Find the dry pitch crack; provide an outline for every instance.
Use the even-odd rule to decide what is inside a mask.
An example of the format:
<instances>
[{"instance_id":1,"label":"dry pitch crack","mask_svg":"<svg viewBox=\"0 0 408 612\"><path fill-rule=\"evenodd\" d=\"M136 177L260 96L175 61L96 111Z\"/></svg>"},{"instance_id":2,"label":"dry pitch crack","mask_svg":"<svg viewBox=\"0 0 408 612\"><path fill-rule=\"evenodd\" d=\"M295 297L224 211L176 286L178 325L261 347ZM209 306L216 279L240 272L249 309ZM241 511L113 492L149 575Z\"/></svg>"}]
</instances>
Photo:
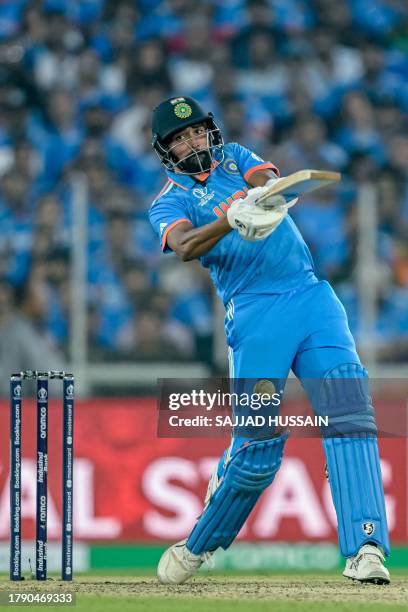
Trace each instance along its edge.
<instances>
[{"instance_id":1,"label":"dry pitch crack","mask_svg":"<svg viewBox=\"0 0 408 612\"><path fill-rule=\"evenodd\" d=\"M98 596L137 597L164 597L217 598L227 600L247 599L252 600L272 600L354 602L372 602L388 604L405 604L408 600L408 580L398 577L388 586L364 585L336 577L318 577L304 576L296 578L285 576L261 577L208 577L202 576L182 585L160 585L155 578L88 577L78 578L73 583L64 583L57 580L51 580L44 583L28 580L17 584L4 581L0 581L0 591L10 590L17 591L29 590L33 592L56 591L68 591Z\"/></svg>"}]
</instances>

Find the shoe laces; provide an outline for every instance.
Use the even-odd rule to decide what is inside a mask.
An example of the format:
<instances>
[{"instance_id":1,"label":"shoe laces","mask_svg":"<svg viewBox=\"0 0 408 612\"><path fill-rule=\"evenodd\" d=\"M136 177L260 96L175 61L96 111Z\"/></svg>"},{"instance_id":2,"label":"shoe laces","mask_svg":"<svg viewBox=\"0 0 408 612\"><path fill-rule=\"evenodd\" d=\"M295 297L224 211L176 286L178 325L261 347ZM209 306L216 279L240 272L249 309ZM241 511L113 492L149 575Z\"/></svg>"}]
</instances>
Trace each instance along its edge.
<instances>
[{"instance_id":1,"label":"shoe laces","mask_svg":"<svg viewBox=\"0 0 408 612\"><path fill-rule=\"evenodd\" d=\"M206 552L201 555L203 562L207 563L207 564L210 569L214 569L215 565L215 562L213 556L214 552Z\"/></svg>"},{"instance_id":2,"label":"shoe laces","mask_svg":"<svg viewBox=\"0 0 408 612\"><path fill-rule=\"evenodd\" d=\"M356 564L358 564L364 556L369 557L370 562L377 562L384 563L384 556L381 549L377 547L370 545L370 549L368 550L361 549L361 550L355 559Z\"/></svg>"},{"instance_id":3,"label":"shoe laces","mask_svg":"<svg viewBox=\"0 0 408 612\"><path fill-rule=\"evenodd\" d=\"M192 553L185 547L183 550L183 562L187 567L192 566L198 569L204 562L207 563L212 570L215 566L213 556L214 552L204 552L199 555Z\"/></svg>"}]
</instances>

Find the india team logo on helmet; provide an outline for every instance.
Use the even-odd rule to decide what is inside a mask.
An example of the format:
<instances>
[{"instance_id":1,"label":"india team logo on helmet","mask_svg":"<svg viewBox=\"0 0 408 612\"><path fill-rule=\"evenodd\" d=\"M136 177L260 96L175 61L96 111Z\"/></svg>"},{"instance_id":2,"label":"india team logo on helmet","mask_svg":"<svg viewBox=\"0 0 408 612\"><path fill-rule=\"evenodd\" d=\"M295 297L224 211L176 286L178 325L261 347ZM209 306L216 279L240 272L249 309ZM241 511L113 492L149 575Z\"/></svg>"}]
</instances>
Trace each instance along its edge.
<instances>
[{"instance_id":1,"label":"india team logo on helmet","mask_svg":"<svg viewBox=\"0 0 408 612\"><path fill-rule=\"evenodd\" d=\"M174 112L176 116L182 119L186 119L192 115L192 109L190 105L185 102L179 102L174 108Z\"/></svg>"}]
</instances>

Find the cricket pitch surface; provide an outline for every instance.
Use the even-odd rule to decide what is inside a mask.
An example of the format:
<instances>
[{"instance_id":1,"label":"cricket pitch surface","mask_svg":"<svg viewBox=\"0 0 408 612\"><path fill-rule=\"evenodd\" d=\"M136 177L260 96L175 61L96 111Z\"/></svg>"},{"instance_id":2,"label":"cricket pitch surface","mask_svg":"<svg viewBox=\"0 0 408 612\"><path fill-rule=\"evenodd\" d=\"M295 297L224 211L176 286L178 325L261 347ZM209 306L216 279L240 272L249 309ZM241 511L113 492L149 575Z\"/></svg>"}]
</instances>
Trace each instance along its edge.
<instances>
[{"instance_id":1,"label":"cricket pitch surface","mask_svg":"<svg viewBox=\"0 0 408 612\"><path fill-rule=\"evenodd\" d=\"M360 584L345 579L338 575L308 574L209 575L201 574L183 585L161 585L153 576L106 576L86 575L77 577L72 583L64 583L56 579L42 583L31 580L11 584L4 576L0 582L0 592L71 592L76 594L76 604L68 607L76 612L83 610L89 612L102 610L124 612L128 610L154 612L186 612L192 610L196 612L232 612L270 610L275 612L313 610L321 612L335 610L366 611L386 611L407 609L408 595L408 576L401 573L393 578L393 582L387 586ZM61 606L43 605L30 606L42 610L61 610Z\"/></svg>"}]
</instances>

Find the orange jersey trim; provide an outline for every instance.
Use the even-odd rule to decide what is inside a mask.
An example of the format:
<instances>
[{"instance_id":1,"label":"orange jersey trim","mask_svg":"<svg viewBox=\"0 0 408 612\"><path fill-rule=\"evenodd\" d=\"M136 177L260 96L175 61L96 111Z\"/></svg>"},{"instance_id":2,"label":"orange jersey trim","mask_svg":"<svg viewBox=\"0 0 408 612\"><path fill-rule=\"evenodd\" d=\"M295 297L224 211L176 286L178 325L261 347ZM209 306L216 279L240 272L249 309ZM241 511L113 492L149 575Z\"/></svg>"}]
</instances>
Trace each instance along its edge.
<instances>
[{"instance_id":1,"label":"orange jersey trim","mask_svg":"<svg viewBox=\"0 0 408 612\"><path fill-rule=\"evenodd\" d=\"M199 175L194 175L194 178L198 179L198 180L203 182L204 181L210 176L210 173L208 171L207 173L197 174Z\"/></svg>"},{"instance_id":2,"label":"orange jersey trim","mask_svg":"<svg viewBox=\"0 0 408 612\"><path fill-rule=\"evenodd\" d=\"M270 162L266 162L259 165L255 166L251 168L245 173L244 177L245 181L249 182L248 181L248 178L255 172L260 170L269 169L273 170L278 176L280 176L280 172L279 172L278 168L271 163Z\"/></svg>"},{"instance_id":3,"label":"orange jersey trim","mask_svg":"<svg viewBox=\"0 0 408 612\"><path fill-rule=\"evenodd\" d=\"M177 220L170 224L166 229L162 237L162 250L163 252L165 248L167 243L167 238L168 234L173 228L179 224L184 222L188 222L191 223L191 221L190 220L186 218L182 218L182 219Z\"/></svg>"},{"instance_id":4,"label":"orange jersey trim","mask_svg":"<svg viewBox=\"0 0 408 612\"><path fill-rule=\"evenodd\" d=\"M219 164L219 162L218 161L214 161L212 164L209 172L203 173L196 175L193 177L201 181L205 181L211 173Z\"/></svg>"},{"instance_id":5,"label":"orange jersey trim","mask_svg":"<svg viewBox=\"0 0 408 612\"><path fill-rule=\"evenodd\" d=\"M166 189L171 181L169 180L171 179L167 179L166 183L164 185L160 191L156 196L153 201L157 200L163 193Z\"/></svg>"}]
</instances>

